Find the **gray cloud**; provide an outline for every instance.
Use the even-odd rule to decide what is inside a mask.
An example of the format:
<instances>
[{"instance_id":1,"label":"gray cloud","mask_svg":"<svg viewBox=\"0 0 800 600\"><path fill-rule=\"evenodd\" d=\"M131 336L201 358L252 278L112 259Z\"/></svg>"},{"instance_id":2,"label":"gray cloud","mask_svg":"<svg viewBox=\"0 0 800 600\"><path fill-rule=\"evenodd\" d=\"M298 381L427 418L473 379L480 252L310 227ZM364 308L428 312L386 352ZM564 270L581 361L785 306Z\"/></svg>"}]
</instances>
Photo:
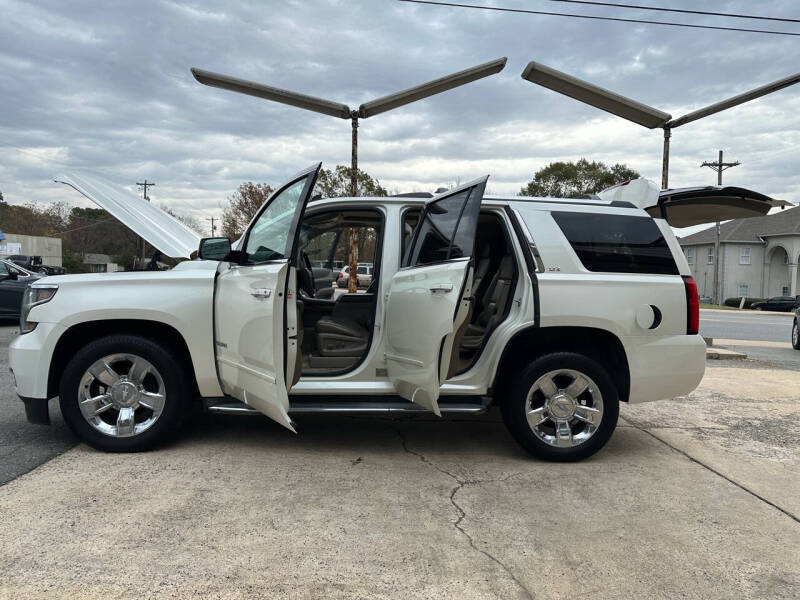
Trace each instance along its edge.
<instances>
[{"instance_id":1,"label":"gray cloud","mask_svg":"<svg viewBox=\"0 0 800 600\"><path fill-rule=\"evenodd\" d=\"M361 122L360 164L393 190L428 189L488 172L493 193L515 193L535 170L553 160L591 159L628 163L648 177L659 180L662 136L520 80L519 74L531 58L588 79L677 115L791 73L800 65L796 38L608 23L407 4L386 0L327 0L221 3L163 1L154 3L24 2L0 0L0 187L9 202L79 200L51 182L52 173L71 168L90 168L128 187L143 176L158 182L152 198L200 218L218 212L227 195L243 180L277 182L317 159L331 166L349 161L349 122L198 85L188 71L197 66L345 102L350 106L505 54L510 60L500 75ZM726 180L800 203L800 86L675 130L670 181L675 186L714 182L714 174L698 164L714 158L719 147L743 165L726 173ZM796 16L795 1L784 0L757 7L744 0L712 4L716 10ZM581 7L572 12L634 15L627 11ZM719 19L675 15L674 20L719 24ZM761 27L800 31L791 25L757 23ZM637 11L635 17L665 19L664 15ZM669 5L696 7L696 1L675 0ZM530 6L520 0L504 0L497 5Z\"/></svg>"}]
</instances>

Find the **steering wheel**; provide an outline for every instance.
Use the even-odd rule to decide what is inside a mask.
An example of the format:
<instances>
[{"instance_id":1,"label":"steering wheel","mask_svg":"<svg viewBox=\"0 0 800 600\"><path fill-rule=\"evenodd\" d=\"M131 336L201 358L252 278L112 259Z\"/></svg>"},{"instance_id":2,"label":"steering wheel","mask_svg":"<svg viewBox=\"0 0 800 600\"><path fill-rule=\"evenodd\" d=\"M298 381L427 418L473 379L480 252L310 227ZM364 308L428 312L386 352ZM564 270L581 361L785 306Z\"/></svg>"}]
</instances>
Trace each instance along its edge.
<instances>
[{"instance_id":1,"label":"steering wheel","mask_svg":"<svg viewBox=\"0 0 800 600\"><path fill-rule=\"evenodd\" d=\"M298 271L298 291L309 297L314 297L316 293L316 289L313 275L313 271L310 260L305 252L301 250L300 253L300 258L297 271Z\"/></svg>"}]
</instances>

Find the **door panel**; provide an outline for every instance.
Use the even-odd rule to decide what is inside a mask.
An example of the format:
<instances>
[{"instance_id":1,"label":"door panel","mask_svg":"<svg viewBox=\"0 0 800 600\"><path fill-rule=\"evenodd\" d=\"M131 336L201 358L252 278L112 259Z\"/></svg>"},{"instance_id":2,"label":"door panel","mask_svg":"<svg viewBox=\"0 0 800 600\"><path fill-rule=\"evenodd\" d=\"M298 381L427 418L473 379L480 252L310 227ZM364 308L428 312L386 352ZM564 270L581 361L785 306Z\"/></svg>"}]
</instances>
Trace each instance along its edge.
<instances>
[{"instance_id":1,"label":"door panel","mask_svg":"<svg viewBox=\"0 0 800 600\"><path fill-rule=\"evenodd\" d=\"M232 253L237 262L222 261L218 268L215 296L215 347L219 379L225 393L237 398L268 416L290 430L295 431L288 415L288 391L291 387L300 349L298 336L301 318L298 312L295 263L299 222L314 186L321 163L296 175L269 198L249 226L241 245L242 250Z\"/></svg>"},{"instance_id":2,"label":"door panel","mask_svg":"<svg viewBox=\"0 0 800 600\"><path fill-rule=\"evenodd\" d=\"M404 260L404 267L395 274L392 280L386 308L386 360L389 377L399 395L440 415L438 401L440 385L447 375L457 333L470 313L472 270L472 254L481 202L487 178L482 178L430 200L421 215Z\"/></svg>"},{"instance_id":3,"label":"door panel","mask_svg":"<svg viewBox=\"0 0 800 600\"><path fill-rule=\"evenodd\" d=\"M431 410L439 416L438 402L440 379L440 355L444 345L458 328L454 322L454 316L461 303L462 290L470 265L468 258L456 261L399 271L393 278L386 311L387 351L386 356L389 374L399 395ZM442 357L442 365L449 364L449 349L446 357ZM468 297L469 289L463 296Z\"/></svg>"},{"instance_id":4,"label":"door panel","mask_svg":"<svg viewBox=\"0 0 800 600\"><path fill-rule=\"evenodd\" d=\"M215 326L215 339L218 371L224 392L255 408L294 432L288 413L289 401L284 369L284 305L283 298L289 266L286 262L252 266L228 266L229 263L220 263L221 273L217 280L215 304L218 310Z\"/></svg>"}]
</instances>

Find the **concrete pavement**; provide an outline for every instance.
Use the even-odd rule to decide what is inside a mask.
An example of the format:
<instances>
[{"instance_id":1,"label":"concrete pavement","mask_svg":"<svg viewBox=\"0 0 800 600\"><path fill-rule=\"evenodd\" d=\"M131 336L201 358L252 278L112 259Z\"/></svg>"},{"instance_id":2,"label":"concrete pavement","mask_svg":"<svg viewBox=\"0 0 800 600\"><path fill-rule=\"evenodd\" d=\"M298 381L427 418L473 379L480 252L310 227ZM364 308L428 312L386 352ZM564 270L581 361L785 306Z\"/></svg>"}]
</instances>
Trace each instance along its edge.
<instances>
[{"instance_id":1,"label":"concrete pavement","mask_svg":"<svg viewBox=\"0 0 800 600\"><path fill-rule=\"evenodd\" d=\"M624 408L619 428L606 448L590 460L576 464L550 464L531 460L515 446L494 413L472 419L302 417L297 437L261 418L198 416L177 443L154 453L108 456L80 446L0 488L0 598L80 597L93 598L153 597L446 598L614 598L644 596L658 598L796 598L800 593L800 429L800 373L711 366L701 388L687 398Z\"/></svg>"}]
</instances>

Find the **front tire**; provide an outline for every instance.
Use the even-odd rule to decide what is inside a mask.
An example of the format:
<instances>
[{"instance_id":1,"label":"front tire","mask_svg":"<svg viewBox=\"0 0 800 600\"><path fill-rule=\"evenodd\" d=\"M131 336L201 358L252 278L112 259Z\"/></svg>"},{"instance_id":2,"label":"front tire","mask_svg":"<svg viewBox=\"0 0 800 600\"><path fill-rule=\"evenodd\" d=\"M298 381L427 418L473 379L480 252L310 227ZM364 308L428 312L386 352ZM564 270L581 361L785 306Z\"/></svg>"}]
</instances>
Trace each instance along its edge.
<instances>
[{"instance_id":1,"label":"front tire","mask_svg":"<svg viewBox=\"0 0 800 600\"><path fill-rule=\"evenodd\" d=\"M543 356L529 364L519 375L501 404L503 420L516 441L533 456L549 461L568 462L581 460L592 455L602 448L611 436L617 424L619 409L618 391L607 371L596 361L580 354L568 352L560 352Z\"/></svg>"},{"instance_id":2,"label":"front tire","mask_svg":"<svg viewBox=\"0 0 800 600\"><path fill-rule=\"evenodd\" d=\"M113 335L93 341L77 352L67 365L60 384L60 405L63 416L70 429L86 443L99 450L111 452L134 452L147 450L168 440L175 434L186 411L190 395L190 381L185 366L175 358L177 353L170 347L148 338L132 335Z\"/></svg>"},{"instance_id":3,"label":"front tire","mask_svg":"<svg viewBox=\"0 0 800 600\"><path fill-rule=\"evenodd\" d=\"M800 351L800 330L798 327L798 322L796 317L793 321L793 324L791 338L793 348Z\"/></svg>"}]
</instances>

